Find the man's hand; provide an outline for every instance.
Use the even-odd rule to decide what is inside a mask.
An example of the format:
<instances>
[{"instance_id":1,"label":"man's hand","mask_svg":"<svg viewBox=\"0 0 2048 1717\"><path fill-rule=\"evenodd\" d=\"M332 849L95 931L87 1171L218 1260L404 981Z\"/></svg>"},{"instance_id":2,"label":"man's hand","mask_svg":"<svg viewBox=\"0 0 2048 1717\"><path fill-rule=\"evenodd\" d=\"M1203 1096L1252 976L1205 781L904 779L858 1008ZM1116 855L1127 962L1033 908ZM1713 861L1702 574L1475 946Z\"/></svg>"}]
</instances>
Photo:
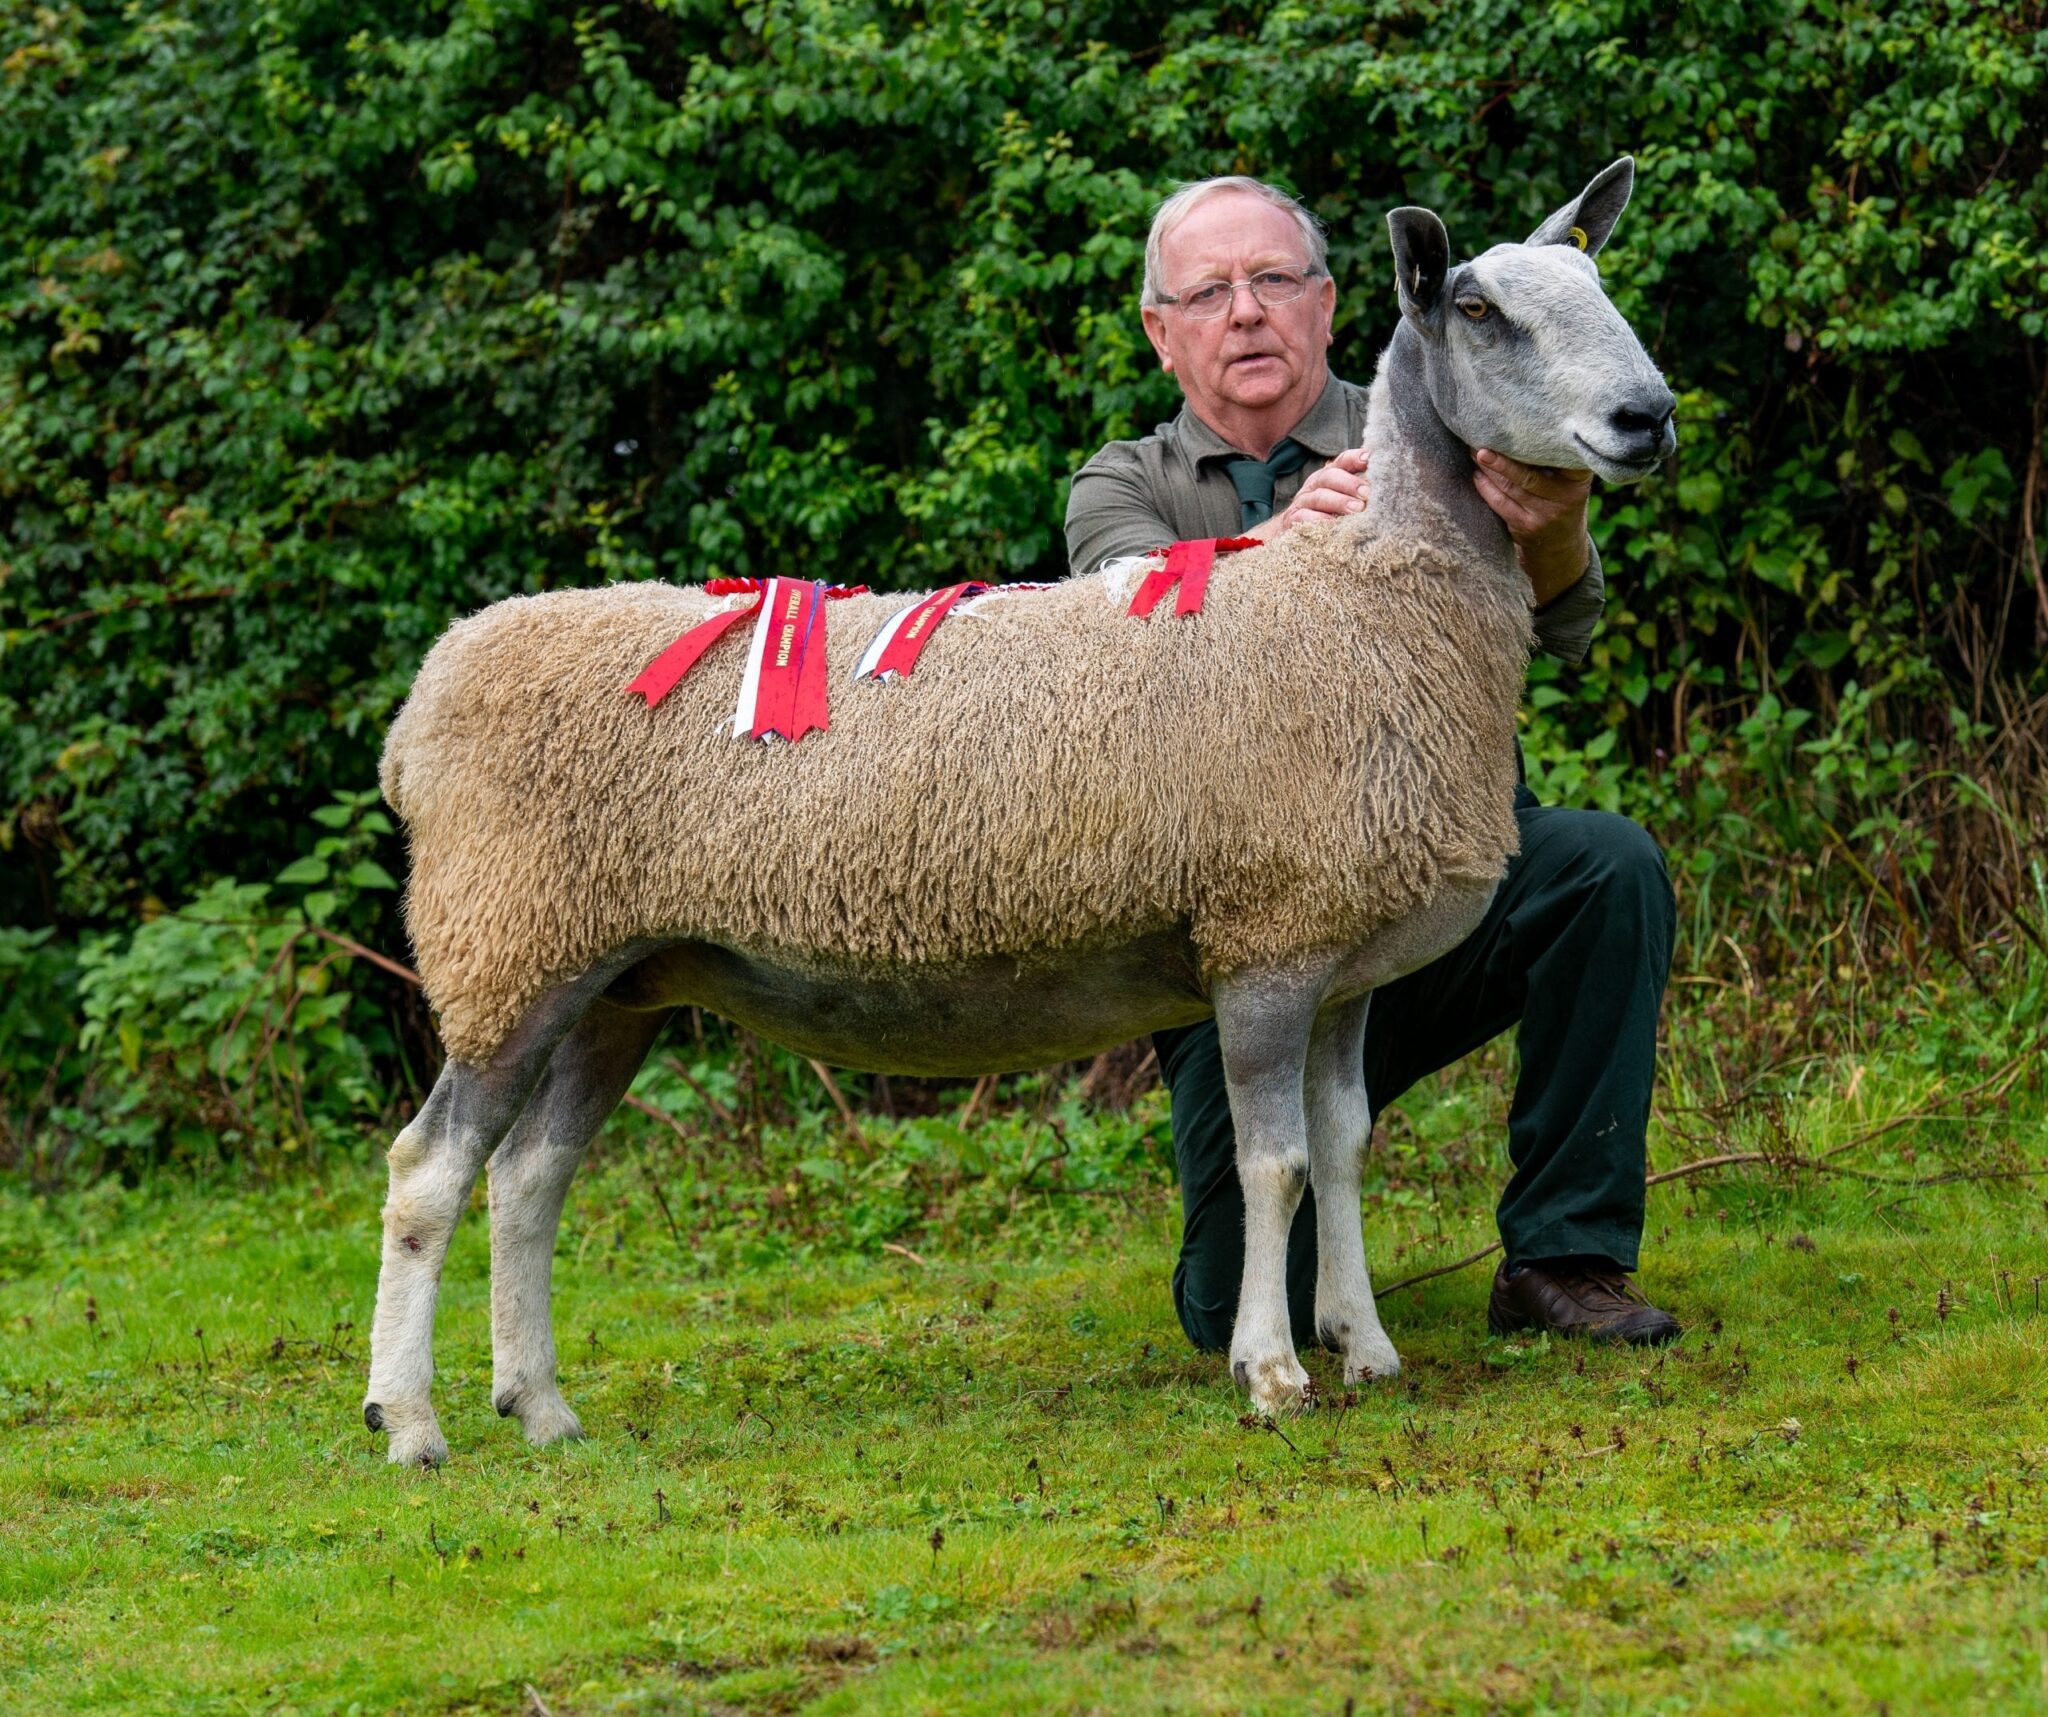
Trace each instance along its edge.
<instances>
[{"instance_id":1,"label":"man's hand","mask_svg":"<svg viewBox=\"0 0 2048 1717\"><path fill-rule=\"evenodd\" d=\"M1590 561L1585 511L1593 474L1590 470L1528 466L1488 448L1475 451L1475 484L1482 498L1507 526L1540 608L1555 600L1579 580Z\"/></svg>"},{"instance_id":2,"label":"man's hand","mask_svg":"<svg viewBox=\"0 0 2048 1717\"><path fill-rule=\"evenodd\" d=\"M1363 511L1369 499L1369 485L1365 476L1369 456L1363 448L1343 451L1327 464L1310 474L1288 508L1245 534L1266 542L1310 518L1339 517Z\"/></svg>"}]
</instances>

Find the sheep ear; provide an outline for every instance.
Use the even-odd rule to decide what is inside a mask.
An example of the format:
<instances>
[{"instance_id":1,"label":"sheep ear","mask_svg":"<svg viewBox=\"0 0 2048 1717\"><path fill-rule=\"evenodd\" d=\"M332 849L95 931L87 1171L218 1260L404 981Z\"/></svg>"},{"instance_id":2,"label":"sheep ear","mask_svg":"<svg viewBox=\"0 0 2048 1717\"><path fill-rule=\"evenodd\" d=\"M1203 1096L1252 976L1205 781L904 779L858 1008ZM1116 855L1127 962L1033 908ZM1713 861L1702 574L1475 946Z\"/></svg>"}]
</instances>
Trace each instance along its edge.
<instances>
[{"instance_id":1,"label":"sheep ear","mask_svg":"<svg viewBox=\"0 0 2048 1717\"><path fill-rule=\"evenodd\" d=\"M1387 219L1395 260L1400 303L1404 313L1424 322L1433 322L1440 312L1443 288L1449 269L1448 233L1437 215L1425 209L1409 206L1390 211Z\"/></svg>"},{"instance_id":2,"label":"sheep ear","mask_svg":"<svg viewBox=\"0 0 2048 1717\"><path fill-rule=\"evenodd\" d=\"M1601 250L1630 199L1634 173L1633 157L1623 156L1592 179L1579 196L1556 210L1524 241L1529 245L1569 244L1593 256Z\"/></svg>"}]
</instances>

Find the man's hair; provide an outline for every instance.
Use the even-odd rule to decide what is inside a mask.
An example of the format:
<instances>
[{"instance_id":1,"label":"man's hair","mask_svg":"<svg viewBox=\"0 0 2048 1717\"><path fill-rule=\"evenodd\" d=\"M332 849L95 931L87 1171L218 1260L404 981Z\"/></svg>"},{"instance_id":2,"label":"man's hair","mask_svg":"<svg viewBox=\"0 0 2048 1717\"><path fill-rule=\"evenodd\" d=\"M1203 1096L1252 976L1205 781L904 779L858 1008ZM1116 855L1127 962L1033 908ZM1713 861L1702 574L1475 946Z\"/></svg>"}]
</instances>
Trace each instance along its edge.
<instances>
[{"instance_id":1,"label":"man's hair","mask_svg":"<svg viewBox=\"0 0 2048 1717\"><path fill-rule=\"evenodd\" d=\"M1327 272L1327 248L1323 225L1300 201L1285 191L1249 176L1231 175L1183 183L1159 204L1153 216L1145 248L1145 264L1141 303L1156 305L1167 291L1160 272L1160 254L1164 240L1195 208L1215 195L1230 192L1245 192L1289 214L1299 229L1310 271L1318 274Z\"/></svg>"}]
</instances>

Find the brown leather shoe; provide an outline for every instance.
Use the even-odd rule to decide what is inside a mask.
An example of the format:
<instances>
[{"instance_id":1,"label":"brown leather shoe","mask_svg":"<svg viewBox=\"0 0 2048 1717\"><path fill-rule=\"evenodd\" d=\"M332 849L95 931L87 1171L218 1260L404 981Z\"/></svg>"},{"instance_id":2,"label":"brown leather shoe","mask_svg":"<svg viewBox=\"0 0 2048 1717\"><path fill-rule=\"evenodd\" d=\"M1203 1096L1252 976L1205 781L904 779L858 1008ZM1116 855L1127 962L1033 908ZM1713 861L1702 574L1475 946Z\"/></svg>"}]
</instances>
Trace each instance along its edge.
<instances>
[{"instance_id":1,"label":"brown leather shoe","mask_svg":"<svg viewBox=\"0 0 2048 1717\"><path fill-rule=\"evenodd\" d=\"M1502 1337L1521 1330L1543 1329L1598 1341L1636 1345L1662 1345L1679 1337L1682 1327L1672 1316L1651 1304L1620 1267L1603 1260L1570 1258L1530 1262L1511 1275L1505 1262L1496 1271L1488 1307L1488 1328Z\"/></svg>"}]
</instances>

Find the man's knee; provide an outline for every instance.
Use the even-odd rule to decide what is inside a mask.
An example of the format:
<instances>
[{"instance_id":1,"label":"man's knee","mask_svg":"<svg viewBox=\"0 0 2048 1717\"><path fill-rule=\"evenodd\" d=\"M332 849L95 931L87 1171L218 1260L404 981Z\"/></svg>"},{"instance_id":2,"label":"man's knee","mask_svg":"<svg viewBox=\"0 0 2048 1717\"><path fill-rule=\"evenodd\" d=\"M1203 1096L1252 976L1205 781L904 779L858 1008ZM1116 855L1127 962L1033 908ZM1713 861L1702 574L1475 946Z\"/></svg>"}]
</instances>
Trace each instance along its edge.
<instances>
[{"instance_id":1,"label":"man's knee","mask_svg":"<svg viewBox=\"0 0 2048 1717\"><path fill-rule=\"evenodd\" d=\"M1674 899L1665 858L1654 839L1638 824L1619 814L1597 811L1573 812L1566 837L1570 849L1567 870L1588 890L1616 903L1636 903L1650 919L1669 925L1674 915Z\"/></svg>"}]
</instances>

